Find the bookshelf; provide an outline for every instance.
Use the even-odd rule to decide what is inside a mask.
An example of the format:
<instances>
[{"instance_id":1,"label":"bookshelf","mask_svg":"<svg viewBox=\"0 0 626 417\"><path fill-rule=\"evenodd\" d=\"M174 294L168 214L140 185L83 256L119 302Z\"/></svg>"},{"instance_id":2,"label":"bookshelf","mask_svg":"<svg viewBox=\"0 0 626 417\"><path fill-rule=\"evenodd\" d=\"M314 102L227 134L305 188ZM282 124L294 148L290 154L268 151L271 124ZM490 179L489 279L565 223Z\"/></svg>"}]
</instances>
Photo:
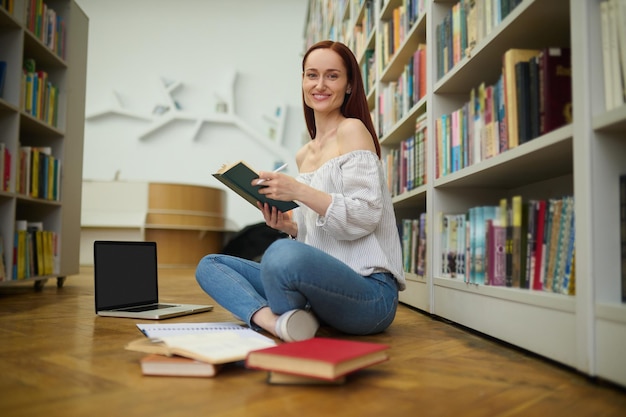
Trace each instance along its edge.
<instances>
[{"instance_id":1,"label":"bookshelf","mask_svg":"<svg viewBox=\"0 0 626 417\"><path fill-rule=\"evenodd\" d=\"M509 3L508 13L484 23L474 36L475 43L460 49L447 66L439 53L440 28L458 1L416 1L418 15L401 34L402 38L390 58L386 58L387 23L399 7L412 7L413 1L387 0L330 2L321 0L310 0L304 48L318 40L327 38L347 43L363 64L364 50L371 49L375 70L369 101L385 157L414 133L416 118L424 114L427 120L426 183L400 192L393 197L397 219L414 218L425 212L427 220L426 273L422 276L406 272L408 284L400 299L404 303L569 366L583 373L626 385L626 363L621 356L626 347L626 304L622 303L619 221L619 175L626 173L626 105L606 111L602 59L600 0L575 1L523 0ZM496 204L517 195L525 199L547 199L574 196L575 230L575 295L502 286L484 285L446 276L442 271L441 251L443 246L438 221L439 215L446 213L467 213L471 207ZM497 84L503 72L503 55L511 48L541 49L555 46L571 48L573 121L524 143L448 172L440 173L436 137L437 121L461 108L472 98L472 92L483 83L488 86ZM389 117L389 108L380 99L380 94L398 79L420 44L426 44L426 94L400 111L391 124L381 127L381 117ZM363 22L366 10L373 10L372 33L365 34ZM505 2L475 2L497 13Z\"/></svg>"},{"instance_id":2,"label":"bookshelf","mask_svg":"<svg viewBox=\"0 0 626 417\"><path fill-rule=\"evenodd\" d=\"M40 289L49 278L57 278L57 286L62 286L67 275L78 274L80 237L80 220L88 21L87 16L73 0L52 0L33 2L26 0L10 0L1 3L7 7L0 7L0 61L6 62L4 87L0 95L0 142L10 156L10 163L5 163L6 187L0 194L0 230L6 279L0 282L1 286L29 282ZM43 256L37 252L36 234L31 234L33 243L26 252L22 252L22 244L16 245L16 233L21 220L38 226L49 235L49 246L44 246ZM32 105L25 91L32 79L32 74L22 75L25 62L34 64L40 88L36 88ZM27 163L25 149L39 149L50 155L36 169ZM13 279L19 269L13 261L19 250L20 256L26 256L23 266L26 270L20 279ZM40 186L35 197L32 184L37 180ZM31 4L39 6L40 13L31 13ZM36 266L45 257L46 268ZM53 170L55 159L58 166Z\"/></svg>"}]
</instances>

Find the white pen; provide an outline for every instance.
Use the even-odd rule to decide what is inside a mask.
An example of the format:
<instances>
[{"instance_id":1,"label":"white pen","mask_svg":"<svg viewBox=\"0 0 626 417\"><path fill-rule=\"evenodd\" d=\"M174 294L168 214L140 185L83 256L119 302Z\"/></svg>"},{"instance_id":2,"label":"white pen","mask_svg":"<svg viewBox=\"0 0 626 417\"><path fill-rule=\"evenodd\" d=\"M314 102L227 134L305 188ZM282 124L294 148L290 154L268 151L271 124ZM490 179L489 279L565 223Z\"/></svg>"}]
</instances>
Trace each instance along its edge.
<instances>
[{"instance_id":1,"label":"white pen","mask_svg":"<svg viewBox=\"0 0 626 417\"><path fill-rule=\"evenodd\" d=\"M286 163L284 163L284 164L274 170L273 172L278 172L282 171L286 168L288 164ZM259 185L266 181L266 179L262 178L257 181L256 185Z\"/></svg>"}]
</instances>

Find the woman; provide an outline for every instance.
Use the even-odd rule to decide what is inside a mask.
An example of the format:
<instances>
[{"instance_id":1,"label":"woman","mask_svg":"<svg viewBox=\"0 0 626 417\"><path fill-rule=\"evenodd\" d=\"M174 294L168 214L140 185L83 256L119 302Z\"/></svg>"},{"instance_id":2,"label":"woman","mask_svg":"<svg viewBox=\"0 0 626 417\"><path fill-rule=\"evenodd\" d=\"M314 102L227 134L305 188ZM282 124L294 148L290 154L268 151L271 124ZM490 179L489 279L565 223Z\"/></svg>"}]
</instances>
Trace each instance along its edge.
<instances>
[{"instance_id":1,"label":"woman","mask_svg":"<svg viewBox=\"0 0 626 417\"><path fill-rule=\"evenodd\" d=\"M272 243L259 263L225 255L212 254L203 258L197 268L196 277L201 287L218 303L256 329L263 329L285 341L305 340L314 336L319 326L318 320L342 332L361 335L377 333L386 329L394 319L398 301L398 291L405 288L400 241L390 196L387 190L380 157L380 148L368 107L358 63L350 50L340 42L322 41L312 46L306 53L303 60L302 93L305 118L311 140L298 151L296 158L299 174L296 179L280 172L259 172L264 182L260 192L274 200L295 200L301 205L290 215L258 203L267 225L290 235L293 239L281 239Z\"/></svg>"}]
</instances>

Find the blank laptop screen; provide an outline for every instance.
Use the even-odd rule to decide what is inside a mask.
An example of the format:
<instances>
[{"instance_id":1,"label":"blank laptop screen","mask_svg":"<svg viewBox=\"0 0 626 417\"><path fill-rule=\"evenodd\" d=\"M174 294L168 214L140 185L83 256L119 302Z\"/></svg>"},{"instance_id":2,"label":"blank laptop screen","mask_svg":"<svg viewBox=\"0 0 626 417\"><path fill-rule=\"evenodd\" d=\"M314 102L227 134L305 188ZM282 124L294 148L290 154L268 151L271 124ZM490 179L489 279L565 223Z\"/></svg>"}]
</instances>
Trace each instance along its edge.
<instances>
[{"instance_id":1,"label":"blank laptop screen","mask_svg":"<svg viewBox=\"0 0 626 417\"><path fill-rule=\"evenodd\" d=\"M117 242L95 241L94 246L94 263L96 311L120 308L136 305L158 303L157 260L156 242Z\"/></svg>"}]
</instances>

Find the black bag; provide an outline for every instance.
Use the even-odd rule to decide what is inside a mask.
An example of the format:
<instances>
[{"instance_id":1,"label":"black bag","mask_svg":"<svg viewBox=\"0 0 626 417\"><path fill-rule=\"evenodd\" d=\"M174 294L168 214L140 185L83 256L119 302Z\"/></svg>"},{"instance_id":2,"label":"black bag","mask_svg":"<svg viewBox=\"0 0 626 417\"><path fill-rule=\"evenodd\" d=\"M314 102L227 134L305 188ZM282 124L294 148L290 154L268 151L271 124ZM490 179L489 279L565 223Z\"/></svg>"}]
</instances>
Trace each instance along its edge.
<instances>
[{"instance_id":1,"label":"black bag","mask_svg":"<svg viewBox=\"0 0 626 417\"><path fill-rule=\"evenodd\" d=\"M236 256L255 261L260 261L265 251L271 243L279 239L288 237L288 235L268 226L263 222L247 226L235 234L227 243L224 247L221 253Z\"/></svg>"}]
</instances>

